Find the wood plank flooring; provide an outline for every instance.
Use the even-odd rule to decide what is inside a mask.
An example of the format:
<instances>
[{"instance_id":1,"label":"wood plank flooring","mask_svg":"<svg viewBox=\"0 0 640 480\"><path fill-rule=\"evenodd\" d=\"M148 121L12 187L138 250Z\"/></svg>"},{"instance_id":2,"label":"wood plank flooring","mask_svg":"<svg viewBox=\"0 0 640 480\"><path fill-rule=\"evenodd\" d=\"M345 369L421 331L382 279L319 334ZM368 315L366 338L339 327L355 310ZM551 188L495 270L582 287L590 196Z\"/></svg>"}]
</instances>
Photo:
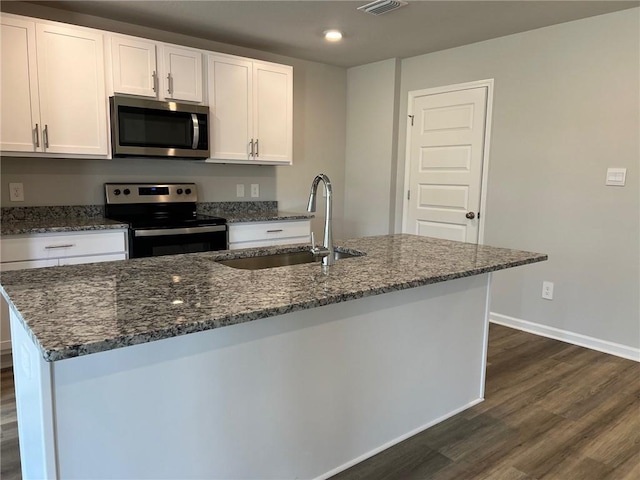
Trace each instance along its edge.
<instances>
[{"instance_id":1,"label":"wood plank flooring","mask_svg":"<svg viewBox=\"0 0 640 480\"><path fill-rule=\"evenodd\" d=\"M526 480L543 479L566 480L640 480L640 364L598 352L492 324L490 330L485 401L335 476L331 480L381 479L460 480Z\"/></svg>"},{"instance_id":2,"label":"wood plank flooring","mask_svg":"<svg viewBox=\"0 0 640 480\"><path fill-rule=\"evenodd\" d=\"M13 373L12 368L0 370L0 478L3 480L21 480L17 422Z\"/></svg>"},{"instance_id":3,"label":"wood plank flooring","mask_svg":"<svg viewBox=\"0 0 640 480\"><path fill-rule=\"evenodd\" d=\"M640 364L631 361L496 325L491 325L490 329L485 402L455 416L335 476L332 480L537 480L635 480L640 478ZM4 480L21 480L13 378L11 368L1 371L0 398L0 477Z\"/></svg>"}]
</instances>

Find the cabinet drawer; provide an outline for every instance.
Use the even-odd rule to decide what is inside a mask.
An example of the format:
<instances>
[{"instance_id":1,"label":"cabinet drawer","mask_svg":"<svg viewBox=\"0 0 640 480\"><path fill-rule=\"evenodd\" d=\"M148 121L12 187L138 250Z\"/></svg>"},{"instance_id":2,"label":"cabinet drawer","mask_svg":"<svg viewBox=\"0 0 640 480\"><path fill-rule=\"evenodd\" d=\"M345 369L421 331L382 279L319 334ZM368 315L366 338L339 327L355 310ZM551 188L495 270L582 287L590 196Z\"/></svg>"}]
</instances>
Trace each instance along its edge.
<instances>
[{"instance_id":1,"label":"cabinet drawer","mask_svg":"<svg viewBox=\"0 0 640 480\"><path fill-rule=\"evenodd\" d=\"M21 235L2 238L1 243L1 262L9 262L55 258L59 258L122 252L126 251L125 231L111 231L110 232L88 233L72 233L60 235L55 234Z\"/></svg>"},{"instance_id":2,"label":"cabinet drawer","mask_svg":"<svg viewBox=\"0 0 640 480\"><path fill-rule=\"evenodd\" d=\"M283 239L294 237L301 237L303 242L309 239L310 231L310 220L301 220L299 221L254 222L249 223L229 224L229 243L248 242Z\"/></svg>"}]
</instances>

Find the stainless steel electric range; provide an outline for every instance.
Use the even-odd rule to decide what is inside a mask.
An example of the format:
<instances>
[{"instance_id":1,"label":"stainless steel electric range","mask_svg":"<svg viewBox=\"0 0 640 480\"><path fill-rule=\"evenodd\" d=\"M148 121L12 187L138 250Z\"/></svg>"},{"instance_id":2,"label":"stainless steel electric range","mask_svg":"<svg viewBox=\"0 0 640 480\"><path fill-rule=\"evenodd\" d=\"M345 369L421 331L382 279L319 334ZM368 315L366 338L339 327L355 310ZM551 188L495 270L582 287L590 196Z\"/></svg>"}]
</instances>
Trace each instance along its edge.
<instances>
[{"instance_id":1,"label":"stainless steel electric range","mask_svg":"<svg viewBox=\"0 0 640 480\"><path fill-rule=\"evenodd\" d=\"M226 219L198 214L196 210L197 196L197 186L192 183L145 184L139 183L131 184L107 183L105 187L105 217L129 223L129 257L133 258L228 249L228 235Z\"/></svg>"}]
</instances>

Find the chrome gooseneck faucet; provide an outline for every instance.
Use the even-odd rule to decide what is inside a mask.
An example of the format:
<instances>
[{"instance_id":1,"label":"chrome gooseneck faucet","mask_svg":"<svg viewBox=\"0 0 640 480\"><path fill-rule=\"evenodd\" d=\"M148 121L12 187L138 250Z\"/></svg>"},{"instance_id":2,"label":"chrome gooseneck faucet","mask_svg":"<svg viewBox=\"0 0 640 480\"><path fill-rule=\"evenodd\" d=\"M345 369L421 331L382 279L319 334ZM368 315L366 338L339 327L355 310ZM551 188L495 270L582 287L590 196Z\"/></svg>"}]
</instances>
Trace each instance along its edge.
<instances>
[{"instance_id":1,"label":"chrome gooseneck faucet","mask_svg":"<svg viewBox=\"0 0 640 480\"><path fill-rule=\"evenodd\" d=\"M313 231L311 234L311 241L312 245L311 252L313 255L322 257L322 265L325 266L333 265L335 260L335 255L332 232L332 188L330 180L325 174L319 174L314 179L312 185L307 208L308 212L316 212L316 195L318 184L322 181L324 182L326 191L326 212L324 228L323 244L322 247L316 246Z\"/></svg>"}]
</instances>

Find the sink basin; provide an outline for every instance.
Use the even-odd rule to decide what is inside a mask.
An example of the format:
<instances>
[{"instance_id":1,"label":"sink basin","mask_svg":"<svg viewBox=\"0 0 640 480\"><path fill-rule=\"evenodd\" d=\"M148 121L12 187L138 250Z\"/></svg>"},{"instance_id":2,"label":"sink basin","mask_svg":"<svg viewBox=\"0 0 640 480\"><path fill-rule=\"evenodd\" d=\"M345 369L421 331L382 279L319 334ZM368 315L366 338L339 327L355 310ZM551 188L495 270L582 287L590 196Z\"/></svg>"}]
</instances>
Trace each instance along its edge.
<instances>
[{"instance_id":1,"label":"sink basin","mask_svg":"<svg viewBox=\"0 0 640 480\"><path fill-rule=\"evenodd\" d=\"M276 254L272 254L242 258L237 258L225 260L218 260L217 262L233 268L251 270L263 269L301 264L317 262L321 262L321 257L315 257L308 251L295 251ZM353 251L349 252L342 250L336 250L334 256L335 260L361 256L365 253Z\"/></svg>"}]
</instances>

